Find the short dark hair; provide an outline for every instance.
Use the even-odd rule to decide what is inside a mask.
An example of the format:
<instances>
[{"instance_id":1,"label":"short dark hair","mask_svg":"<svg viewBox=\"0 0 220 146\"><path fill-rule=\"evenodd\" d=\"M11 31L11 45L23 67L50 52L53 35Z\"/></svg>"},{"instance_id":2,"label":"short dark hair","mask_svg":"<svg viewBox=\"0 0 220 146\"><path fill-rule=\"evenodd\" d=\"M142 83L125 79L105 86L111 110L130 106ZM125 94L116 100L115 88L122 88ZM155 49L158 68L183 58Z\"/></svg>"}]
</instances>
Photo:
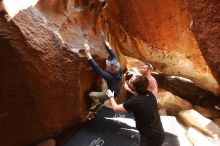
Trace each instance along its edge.
<instances>
[{"instance_id":1,"label":"short dark hair","mask_svg":"<svg viewBox=\"0 0 220 146\"><path fill-rule=\"evenodd\" d=\"M132 83L136 91L139 95L145 95L146 94L148 90L147 89L149 85L149 81L148 80L145 76L141 75L137 75L139 76L136 76L136 78Z\"/></svg>"}]
</instances>

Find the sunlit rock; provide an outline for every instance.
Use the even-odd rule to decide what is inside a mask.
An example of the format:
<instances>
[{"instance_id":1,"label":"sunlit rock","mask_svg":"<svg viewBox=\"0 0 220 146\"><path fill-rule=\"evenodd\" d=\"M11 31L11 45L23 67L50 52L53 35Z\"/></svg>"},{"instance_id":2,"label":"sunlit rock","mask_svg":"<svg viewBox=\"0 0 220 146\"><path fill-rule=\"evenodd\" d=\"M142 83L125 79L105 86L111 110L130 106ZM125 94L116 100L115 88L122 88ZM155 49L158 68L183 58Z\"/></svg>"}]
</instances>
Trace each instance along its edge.
<instances>
[{"instance_id":1,"label":"sunlit rock","mask_svg":"<svg viewBox=\"0 0 220 146\"><path fill-rule=\"evenodd\" d=\"M166 109L164 107L160 107L158 104L158 111L160 115L165 116L167 115Z\"/></svg>"},{"instance_id":2,"label":"sunlit rock","mask_svg":"<svg viewBox=\"0 0 220 146\"><path fill-rule=\"evenodd\" d=\"M179 111L192 109L192 104L185 100L179 97L174 95L171 93L167 91L162 90L164 91L159 91L157 97L158 103L160 107L165 108L168 115L177 115Z\"/></svg>"},{"instance_id":3,"label":"sunlit rock","mask_svg":"<svg viewBox=\"0 0 220 146\"><path fill-rule=\"evenodd\" d=\"M187 132L188 138L189 136L190 141L192 141L193 145L196 146L219 146L220 144L220 140L217 136L216 134L214 137L212 137L205 135L196 129L192 128L189 128Z\"/></svg>"},{"instance_id":4,"label":"sunlit rock","mask_svg":"<svg viewBox=\"0 0 220 146\"><path fill-rule=\"evenodd\" d=\"M188 127L192 127L197 129L207 135L213 137L215 137L216 134L219 139L220 139L220 128L214 123L210 120L206 118L196 111L194 110L187 110L183 111L180 111L178 114L179 117L181 121L183 121L186 125Z\"/></svg>"}]
</instances>

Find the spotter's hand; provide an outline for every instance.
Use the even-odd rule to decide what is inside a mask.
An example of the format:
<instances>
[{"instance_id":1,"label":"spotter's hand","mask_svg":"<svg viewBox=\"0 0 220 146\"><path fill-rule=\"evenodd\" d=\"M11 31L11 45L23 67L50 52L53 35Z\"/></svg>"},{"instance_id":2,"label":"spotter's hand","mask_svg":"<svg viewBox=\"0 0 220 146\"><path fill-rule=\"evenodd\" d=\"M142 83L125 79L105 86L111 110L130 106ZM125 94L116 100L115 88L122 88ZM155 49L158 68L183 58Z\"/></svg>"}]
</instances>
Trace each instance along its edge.
<instances>
[{"instance_id":1,"label":"spotter's hand","mask_svg":"<svg viewBox=\"0 0 220 146\"><path fill-rule=\"evenodd\" d=\"M107 97L110 98L114 97L114 91L112 92L109 88L106 92Z\"/></svg>"}]
</instances>

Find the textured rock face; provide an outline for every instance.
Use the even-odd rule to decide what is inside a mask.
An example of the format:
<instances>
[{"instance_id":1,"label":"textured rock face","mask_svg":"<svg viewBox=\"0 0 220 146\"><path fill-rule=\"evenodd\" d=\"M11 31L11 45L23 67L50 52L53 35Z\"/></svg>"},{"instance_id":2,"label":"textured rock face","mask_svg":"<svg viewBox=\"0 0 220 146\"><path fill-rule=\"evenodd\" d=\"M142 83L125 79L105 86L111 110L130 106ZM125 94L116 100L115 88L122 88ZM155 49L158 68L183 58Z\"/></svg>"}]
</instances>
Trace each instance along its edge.
<instances>
[{"instance_id":1,"label":"textured rock face","mask_svg":"<svg viewBox=\"0 0 220 146\"><path fill-rule=\"evenodd\" d=\"M82 47L84 42L91 42L92 50L93 54L98 53L98 62L104 61L103 58L107 56L103 46L103 41L100 35L96 34L96 13L98 10L89 3L77 3L73 1L68 2L64 1L40 1L36 7L30 7L17 13L13 18L7 17L7 12L1 4L0 11L0 75L1 79L0 88L0 139L5 139L0 145L9 146L19 146L28 145L49 137L54 137L66 128L72 126L74 130L83 123L88 112L88 103L87 94L95 84L97 77L88 65L87 61L79 51ZM17 5L15 3L10 5Z\"/></svg>"},{"instance_id":2,"label":"textured rock face","mask_svg":"<svg viewBox=\"0 0 220 146\"><path fill-rule=\"evenodd\" d=\"M57 132L67 126L74 119L75 124L79 125L81 120L80 113L82 113L80 103L81 99L79 81L80 65L77 56L70 52L68 47L61 43L57 36L48 29L37 11L33 7L19 14L10 22L7 23L1 16L1 75L2 80L1 85L1 111L5 112L8 115L1 120L1 131L4 132L1 138L5 139L2 145L19 145L30 144L35 140Z\"/></svg>"},{"instance_id":3,"label":"textured rock face","mask_svg":"<svg viewBox=\"0 0 220 146\"><path fill-rule=\"evenodd\" d=\"M145 62L150 62L159 70L167 74L183 76L192 80L200 87L213 92L219 95L219 85L212 75L201 53L193 34L190 29L192 23L192 19L189 11L188 10L188 6L186 1L174 1L170 0L166 1L161 1L157 0L155 1L145 0L133 1L134 0L121 1L113 0L109 2L105 12L106 14L106 19L103 19L102 28L105 32L108 39L114 45L120 48L120 51L125 55L137 58Z\"/></svg>"},{"instance_id":4,"label":"textured rock face","mask_svg":"<svg viewBox=\"0 0 220 146\"><path fill-rule=\"evenodd\" d=\"M188 7L191 13L192 17L193 24L192 25L192 30L197 41L201 51L207 63L211 69L214 75L218 82L219 84L220 82L220 49L219 51L220 45L220 10L219 12L220 6L220 1L218 0L213 0L209 1L203 0L202 1L198 0L187 0L188 4Z\"/></svg>"}]
</instances>

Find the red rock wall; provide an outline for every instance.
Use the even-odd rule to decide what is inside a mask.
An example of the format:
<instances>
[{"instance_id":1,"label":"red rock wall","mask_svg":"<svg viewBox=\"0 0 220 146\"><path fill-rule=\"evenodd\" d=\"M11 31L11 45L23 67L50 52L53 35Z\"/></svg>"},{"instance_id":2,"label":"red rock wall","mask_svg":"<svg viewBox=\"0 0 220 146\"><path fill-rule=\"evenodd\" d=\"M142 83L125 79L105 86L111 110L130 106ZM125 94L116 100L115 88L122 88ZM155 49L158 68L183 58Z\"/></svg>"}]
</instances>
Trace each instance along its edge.
<instances>
[{"instance_id":1,"label":"red rock wall","mask_svg":"<svg viewBox=\"0 0 220 146\"><path fill-rule=\"evenodd\" d=\"M108 57L103 45L103 41L101 36L96 29L96 22L98 11L97 4L73 1L40 1L35 7L30 7L17 13L13 18L8 16L1 4L0 11L0 65L0 75L1 79L0 88L0 139L5 139L0 144L6 146L21 146L33 144L41 140L56 136L70 126L74 131L81 126L84 122L88 113L89 101L87 98L88 93L95 85L98 76L92 71L85 57L80 51L84 42L89 42L92 48L91 52L98 61L98 63L104 62L104 57ZM78 12L77 7L81 10Z\"/></svg>"},{"instance_id":2,"label":"red rock wall","mask_svg":"<svg viewBox=\"0 0 220 146\"><path fill-rule=\"evenodd\" d=\"M204 0L187 0L188 4L188 7L191 13L193 22L192 26L192 30L197 41L201 51L207 63L211 69L213 74L219 83L220 83L220 49L219 51L220 45L220 9L220 1L218 0L208 0L210 1Z\"/></svg>"},{"instance_id":3,"label":"red rock wall","mask_svg":"<svg viewBox=\"0 0 220 146\"><path fill-rule=\"evenodd\" d=\"M107 37L110 42L120 49L121 52L126 55L137 58L145 62L150 62L154 65L156 69L169 75L176 75L183 76L192 80L200 87L213 92L216 94L220 94L219 85L213 76L203 57L199 47L190 28L192 21L191 15L188 9L187 1L181 0L176 1L170 0L165 1L155 0L141 0L137 1L129 0L124 1L122 0L113 0L109 2L105 12L106 17L102 21L102 29L104 30Z\"/></svg>"},{"instance_id":4,"label":"red rock wall","mask_svg":"<svg viewBox=\"0 0 220 146\"><path fill-rule=\"evenodd\" d=\"M1 77L4 81L1 84L1 101L0 111L8 115L1 119L1 130L4 141L2 144L6 146L13 145L23 145L32 143L38 139L44 138L59 132L65 127L71 124L74 118L74 123L79 125L81 121L80 110L79 86L77 82L79 82L78 75L80 71L79 66L78 58L69 52L67 47L61 44L58 38L44 27L41 24L39 17L32 15L33 11L29 10L16 16L13 22L6 23L4 19L1 18L1 38L5 38L1 40L1 59L3 59L1 73ZM28 21L28 15L33 17ZM37 25L31 25L30 23L33 23Z\"/></svg>"}]
</instances>

